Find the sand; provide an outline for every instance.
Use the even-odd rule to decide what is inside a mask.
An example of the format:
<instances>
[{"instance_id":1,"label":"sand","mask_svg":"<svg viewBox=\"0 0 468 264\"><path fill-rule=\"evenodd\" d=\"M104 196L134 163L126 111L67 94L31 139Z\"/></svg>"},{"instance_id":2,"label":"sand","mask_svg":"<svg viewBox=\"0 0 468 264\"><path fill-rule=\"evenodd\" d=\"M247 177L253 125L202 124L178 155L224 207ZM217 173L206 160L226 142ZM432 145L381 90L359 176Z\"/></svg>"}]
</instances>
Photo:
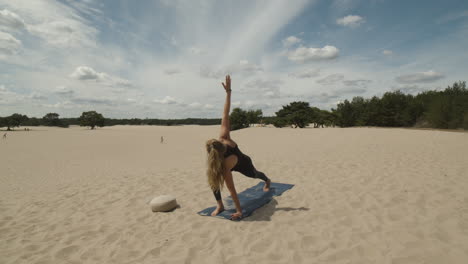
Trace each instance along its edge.
<instances>
[{"instance_id":1,"label":"sand","mask_svg":"<svg viewBox=\"0 0 468 264\"><path fill-rule=\"evenodd\" d=\"M232 136L242 151L251 156L256 167L277 182L290 183L296 186L240 222L236 222L197 215L198 211L216 203L206 183L204 141L218 135L218 126L137 127L133 126L103 127L93 131L78 126L66 129L38 127L28 131L9 132L6 140L0 140L0 263L298 263L468 263L468 134L439 131L368 128L308 128L304 129L256 127L233 132ZM152 213L147 201L160 194L173 194L181 206L171 213ZM256 180L234 173L236 188L240 191L256 184ZM164 144L159 143L162 135L165 140Z\"/></svg>"}]
</instances>

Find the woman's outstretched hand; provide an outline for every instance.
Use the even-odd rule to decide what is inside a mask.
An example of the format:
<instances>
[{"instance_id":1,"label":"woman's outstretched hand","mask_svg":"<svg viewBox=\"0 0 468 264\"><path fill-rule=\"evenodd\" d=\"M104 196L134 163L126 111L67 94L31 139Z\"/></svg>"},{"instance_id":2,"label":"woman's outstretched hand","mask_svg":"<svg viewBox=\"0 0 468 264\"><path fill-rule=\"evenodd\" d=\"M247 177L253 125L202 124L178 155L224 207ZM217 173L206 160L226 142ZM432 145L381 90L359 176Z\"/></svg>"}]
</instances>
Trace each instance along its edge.
<instances>
[{"instance_id":1,"label":"woman's outstretched hand","mask_svg":"<svg viewBox=\"0 0 468 264\"><path fill-rule=\"evenodd\" d=\"M231 92L231 79L229 74L228 76L227 74L225 83L222 83L223 86L226 91L227 92Z\"/></svg>"}]
</instances>

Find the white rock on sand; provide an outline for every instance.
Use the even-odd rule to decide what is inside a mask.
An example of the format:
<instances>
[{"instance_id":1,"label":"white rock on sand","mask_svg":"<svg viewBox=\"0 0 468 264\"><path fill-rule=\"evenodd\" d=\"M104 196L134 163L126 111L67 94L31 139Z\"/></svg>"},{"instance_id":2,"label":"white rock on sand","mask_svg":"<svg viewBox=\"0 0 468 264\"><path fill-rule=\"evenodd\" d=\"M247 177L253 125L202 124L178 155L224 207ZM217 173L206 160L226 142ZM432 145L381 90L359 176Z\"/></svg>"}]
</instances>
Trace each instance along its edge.
<instances>
[{"instance_id":1,"label":"white rock on sand","mask_svg":"<svg viewBox=\"0 0 468 264\"><path fill-rule=\"evenodd\" d=\"M153 198L150 202L150 206L152 211L155 212L166 212L170 211L174 209L178 206L176 199L176 198L170 195L163 195Z\"/></svg>"},{"instance_id":2,"label":"white rock on sand","mask_svg":"<svg viewBox=\"0 0 468 264\"><path fill-rule=\"evenodd\" d=\"M294 188L258 210L250 217L238 222L200 216L195 213L216 203L206 181L204 141L219 135L219 126L136 127L132 126L115 126L90 130L79 127L67 128L36 128L28 132L21 131L9 132L8 139L0 142L0 264L34 263L277 263L468 263L468 134L425 130L362 128L279 129L275 128L251 128L235 131L231 134L241 150L252 157L255 166L274 181L295 184ZM169 213L152 213L145 199L155 194L171 193L184 207ZM234 172L235 187L239 192L259 182ZM165 136L165 144L160 144L160 135ZM229 196L225 188L221 195Z\"/></svg>"}]
</instances>

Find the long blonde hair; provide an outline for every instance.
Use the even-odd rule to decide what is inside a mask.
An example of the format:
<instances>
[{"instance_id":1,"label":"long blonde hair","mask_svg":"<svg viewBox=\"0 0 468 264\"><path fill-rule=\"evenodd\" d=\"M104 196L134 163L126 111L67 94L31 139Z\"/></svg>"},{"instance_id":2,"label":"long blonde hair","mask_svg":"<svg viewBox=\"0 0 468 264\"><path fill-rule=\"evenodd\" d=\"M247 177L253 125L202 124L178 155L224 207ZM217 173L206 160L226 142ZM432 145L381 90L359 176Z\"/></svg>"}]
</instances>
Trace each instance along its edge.
<instances>
[{"instance_id":1,"label":"long blonde hair","mask_svg":"<svg viewBox=\"0 0 468 264\"><path fill-rule=\"evenodd\" d=\"M223 173L225 168L224 167L224 154L226 151L226 147L223 143L215 139L211 139L206 142L206 149L208 154L207 161L207 171L208 183L213 191L218 191L223 187L224 183L224 177Z\"/></svg>"}]
</instances>

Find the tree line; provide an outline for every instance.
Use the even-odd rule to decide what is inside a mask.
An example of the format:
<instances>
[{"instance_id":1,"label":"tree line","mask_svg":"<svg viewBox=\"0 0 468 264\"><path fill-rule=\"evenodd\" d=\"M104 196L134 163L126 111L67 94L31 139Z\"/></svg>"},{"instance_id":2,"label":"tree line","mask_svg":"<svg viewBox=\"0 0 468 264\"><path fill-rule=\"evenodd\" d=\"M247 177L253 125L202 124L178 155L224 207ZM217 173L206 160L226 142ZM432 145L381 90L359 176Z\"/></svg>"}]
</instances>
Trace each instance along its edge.
<instances>
[{"instance_id":1,"label":"tree line","mask_svg":"<svg viewBox=\"0 0 468 264\"><path fill-rule=\"evenodd\" d=\"M441 91L425 91L414 96L410 94L405 94L400 91L387 92L381 97L364 98L359 96L355 97L350 101L345 100L329 111L310 106L308 102L292 102L284 106L272 116L263 116L262 110L244 110L240 108L234 108L230 115L231 129L235 130L248 127L252 124L271 124L277 127L283 127L290 126L298 128L302 128L311 124L315 127L333 126L346 127L359 126L410 127L415 126L448 129L468 128L468 90L464 81L459 81ZM220 118L207 119L203 118L169 119L116 119L106 118L95 111L87 111L77 118L60 118L58 113L49 113L41 118L29 117L17 113L6 117L0 117L0 127L7 127L7 130L21 126L48 126L67 127L71 125L89 126L92 130L96 127L119 125L218 125L222 122Z\"/></svg>"},{"instance_id":2,"label":"tree line","mask_svg":"<svg viewBox=\"0 0 468 264\"><path fill-rule=\"evenodd\" d=\"M221 119L217 118L208 119L204 118L168 119L141 119L137 118L127 119L119 119L105 118L102 114L95 111L88 111L82 113L80 117L76 118L60 118L59 113L48 113L41 118L30 117L16 113L5 117L0 117L0 128L5 127L10 130L20 126L50 126L67 128L71 125L76 125L89 127L94 130L97 127L120 125L161 125L165 126L182 125L216 125L221 123Z\"/></svg>"},{"instance_id":3,"label":"tree line","mask_svg":"<svg viewBox=\"0 0 468 264\"><path fill-rule=\"evenodd\" d=\"M247 112L241 109L234 109L231 118L235 113L236 117L231 119L233 129L247 127L249 123L248 113L259 113L255 118L265 124L272 124L276 127L283 127L290 126L298 128L302 128L312 123L314 127L335 126L343 127L364 126L395 127L425 127L447 129L468 129L468 90L464 81L459 81L441 91L425 91L414 96L410 94L405 94L400 91L387 92L381 97L364 98L359 96L355 97L350 101L345 100L329 111L310 106L308 102L292 102L284 106L271 117L261 117L261 110Z\"/></svg>"},{"instance_id":4,"label":"tree line","mask_svg":"<svg viewBox=\"0 0 468 264\"><path fill-rule=\"evenodd\" d=\"M375 96L371 98L365 99L361 97L355 97L350 101L346 100L338 104L336 109L331 109L335 117L336 125L342 127L363 126L404 127L416 126L447 129L454 129L461 128L468 129L468 90L466 86L466 82L459 81L448 87L442 91L426 91L414 96L410 94L405 94L400 91L390 92L385 93L381 98Z\"/></svg>"}]
</instances>

